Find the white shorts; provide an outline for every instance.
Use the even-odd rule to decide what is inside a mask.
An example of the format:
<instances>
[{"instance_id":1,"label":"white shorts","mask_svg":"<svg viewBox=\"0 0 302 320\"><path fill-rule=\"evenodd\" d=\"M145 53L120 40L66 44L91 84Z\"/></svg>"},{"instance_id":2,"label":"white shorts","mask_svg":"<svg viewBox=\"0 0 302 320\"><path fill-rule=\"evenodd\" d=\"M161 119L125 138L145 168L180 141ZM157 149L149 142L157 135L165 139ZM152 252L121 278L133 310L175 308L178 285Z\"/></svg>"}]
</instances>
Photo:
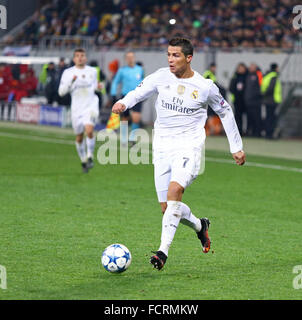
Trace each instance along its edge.
<instances>
[{"instance_id":1,"label":"white shorts","mask_svg":"<svg viewBox=\"0 0 302 320\"><path fill-rule=\"evenodd\" d=\"M178 183L185 189L191 184L198 175L200 171L201 166L202 154L203 149L197 148L185 148L181 149L179 148L175 150L161 151L154 151L153 155L154 173L155 186L159 203L160 202L166 202L167 198L168 188L171 181L174 181Z\"/></svg>"},{"instance_id":2,"label":"white shorts","mask_svg":"<svg viewBox=\"0 0 302 320\"><path fill-rule=\"evenodd\" d=\"M91 125L95 126L97 122L99 116L99 112L98 109L94 108L90 108L92 109L89 109L85 112L81 114L76 116L72 116L72 126L75 134L78 134L76 135L83 133L86 125Z\"/></svg>"}]
</instances>

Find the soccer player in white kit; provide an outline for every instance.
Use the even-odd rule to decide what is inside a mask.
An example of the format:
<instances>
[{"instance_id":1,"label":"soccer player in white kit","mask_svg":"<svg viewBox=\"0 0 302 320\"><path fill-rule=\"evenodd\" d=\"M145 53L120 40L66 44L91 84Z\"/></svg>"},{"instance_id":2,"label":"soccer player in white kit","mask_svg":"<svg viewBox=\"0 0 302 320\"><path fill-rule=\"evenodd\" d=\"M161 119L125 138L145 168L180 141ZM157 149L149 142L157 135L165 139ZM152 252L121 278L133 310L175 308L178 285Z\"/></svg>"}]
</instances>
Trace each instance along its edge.
<instances>
[{"instance_id":1,"label":"soccer player in white kit","mask_svg":"<svg viewBox=\"0 0 302 320\"><path fill-rule=\"evenodd\" d=\"M94 127L99 115L99 100L95 92L99 87L97 79L97 72L95 68L86 65L87 61L86 53L84 49L75 49L73 58L74 66L65 70L63 73L60 83L59 90L59 95L63 96L70 92L71 96L71 111L72 125L74 132L76 135L76 149L81 161L83 173L87 173L93 166L93 158L95 146ZM84 139L84 133L86 133L86 142Z\"/></svg>"},{"instance_id":2,"label":"soccer player in white kit","mask_svg":"<svg viewBox=\"0 0 302 320\"><path fill-rule=\"evenodd\" d=\"M156 106L157 118L154 125L153 156L155 185L159 202L163 213L161 241L159 248L151 258L150 263L159 270L163 268L168 256L168 251L180 222L192 228L201 242L203 252L207 253L210 248L210 239L208 233L210 222L208 218L198 219L186 204L182 202L183 192L197 176L200 168L201 153L206 137L204 128L207 117L207 109L208 105L218 114L224 127L230 146L230 150L237 164L242 166L245 162L245 155L243 149L242 140L237 127L231 107L223 98L213 81L204 78L197 72L192 69L190 64L193 56L193 46L189 40L182 38L174 38L170 40L167 53L169 68L162 68L145 78L141 84L134 90L130 92L122 99L115 103L112 109L113 113L120 113L157 92Z\"/></svg>"}]
</instances>

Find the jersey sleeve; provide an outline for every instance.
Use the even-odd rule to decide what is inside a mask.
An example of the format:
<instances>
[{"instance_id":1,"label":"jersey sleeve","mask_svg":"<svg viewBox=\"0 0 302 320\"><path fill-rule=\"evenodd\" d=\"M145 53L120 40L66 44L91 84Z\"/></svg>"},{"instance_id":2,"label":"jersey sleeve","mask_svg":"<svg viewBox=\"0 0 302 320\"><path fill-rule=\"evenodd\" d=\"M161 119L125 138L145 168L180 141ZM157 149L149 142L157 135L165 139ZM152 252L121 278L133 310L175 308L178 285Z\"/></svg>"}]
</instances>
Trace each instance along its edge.
<instances>
[{"instance_id":1,"label":"jersey sleeve","mask_svg":"<svg viewBox=\"0 0 302 320\"><path fill-rule=\"evenodd\" d=\"M127 109L131 108L137 104L138 103L148 98L152 95L157 92L157 88L156 85L158 77L158 73L156 72L146 77L135 89L131 91L122 99L117 102L119 102L125 105Z\"/></svg>"},{"instance_id":2,"label":"jersey sleeve","mask_svg":"<svg viewBox=\"0 0 302 320\"><path fill-rule=\"evenodd\" d=\"M61 97L65 95L70 92L71 88L71 80L70 78L67 70L65 70L62 75L59 87L58 92Z\"/></svg>"},{"instance_id":3,"label":"jersey sleeve","mask_svg":"<svg viewBox=\"0 0 302 320\"><path fill-rule=\"evenodd\" d=\"M237 126L231 106L227 102L222 96L219 91L218 87L213 83L210 88L207 102L208 104L220 118L229 142L230 148L230 153L235 153L243 150L243 146L241 137Z\"/></svg>"},{"instance_id":4,"label":"jersey sleeve","mask_svg":"<svg viewBox=\"0 0 302 320\"><path fill-rule=\"evenodd\" d=\"M98 73L96 69L94 71L94 79L93 86L95 91L97 91L98 87Z\"/></svg>"}]
</instances>

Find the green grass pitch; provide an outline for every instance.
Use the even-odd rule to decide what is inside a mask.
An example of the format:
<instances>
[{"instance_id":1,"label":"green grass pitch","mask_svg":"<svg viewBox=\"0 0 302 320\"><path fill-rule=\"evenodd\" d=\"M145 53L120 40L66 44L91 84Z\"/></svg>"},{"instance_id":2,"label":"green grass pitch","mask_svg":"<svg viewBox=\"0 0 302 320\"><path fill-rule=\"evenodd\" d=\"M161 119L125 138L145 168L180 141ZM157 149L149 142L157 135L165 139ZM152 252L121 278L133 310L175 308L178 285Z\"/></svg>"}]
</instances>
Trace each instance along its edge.
<instances>
[{"instance_id":1,"label":"green grass pitch","mask_svg":"<svg viewBox=\"0 0 302 320\"><path fill-rule=\"evenodd\" d=\"M154 187L152 165L97 165L88 175L82 175L79 161L73 143L73 136L56 133L1 128L0 143L0 264L7 268L7 290L0 289L0 299L143 299L184 299L302 299L302 290L294 289L293 280L297 275L292 272L295 265L302 265L302 173L248 166L240 167L228 163L206 162L206 170L185 192L183 201L189 205L196 216L207 216L211 221L210 234L212 241L211 251L207 254L202 253L200 243L192 230L180 224L170 251L166 266L159 272L148 263L151 252L159 247L162 215L158 204ZM121 243L127 246L132 254L132 263L129 269L121 274L110 274L104 270L100 263L102 251L111 243ZM253 156L249 156L247 161L301 168L301 162ZM72 142L68 144L25 139L31 135ZM232 159L229 153L206 151L207 158Z\"/></svg>"}]
</instances>

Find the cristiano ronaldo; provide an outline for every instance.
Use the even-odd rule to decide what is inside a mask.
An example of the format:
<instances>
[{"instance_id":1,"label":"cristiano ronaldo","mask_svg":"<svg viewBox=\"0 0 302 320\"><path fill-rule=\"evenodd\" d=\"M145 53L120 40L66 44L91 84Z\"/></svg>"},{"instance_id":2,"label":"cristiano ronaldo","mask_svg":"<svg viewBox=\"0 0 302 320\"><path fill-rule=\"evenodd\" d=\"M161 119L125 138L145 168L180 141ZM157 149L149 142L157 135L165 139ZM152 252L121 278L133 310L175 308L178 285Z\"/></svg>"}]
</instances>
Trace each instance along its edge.
<instances>
[{"instance_id":1,"label":"cristiano ronaldo","mask_svg":"<svg viewBox=\"0 0 302 320\"><path fill-rule=\"evenodd\" d=\"M243 165L245 161L245 154L243 150L242 140L237 127L231 107L221 95L217 86L210 79L206 79L190 67L193 56L193 47L190 41L184 38L174 38L169 41L167 53L169 67L160 69L145 78L136 89L128 93L125 97L114 104L112 111L119 114L154 94L158 94L155 105L157 117L154 126L153 154L154 176L156 192L163 214L162 223L161 242L159 248L150 259L150 263L160 271L165 264L175 233L180 223L188 226L196 232L204 253L209 252L211 243L208 231L210 224L209 218L197 218L191 211L188 205L182 202L182 197L185 190L197 177L200 167L201 153L206 137L204 128L207 117L207 111L208 105L219 115L228 139L232 156L238 165Z\"/></svg>"}]
</instances>

